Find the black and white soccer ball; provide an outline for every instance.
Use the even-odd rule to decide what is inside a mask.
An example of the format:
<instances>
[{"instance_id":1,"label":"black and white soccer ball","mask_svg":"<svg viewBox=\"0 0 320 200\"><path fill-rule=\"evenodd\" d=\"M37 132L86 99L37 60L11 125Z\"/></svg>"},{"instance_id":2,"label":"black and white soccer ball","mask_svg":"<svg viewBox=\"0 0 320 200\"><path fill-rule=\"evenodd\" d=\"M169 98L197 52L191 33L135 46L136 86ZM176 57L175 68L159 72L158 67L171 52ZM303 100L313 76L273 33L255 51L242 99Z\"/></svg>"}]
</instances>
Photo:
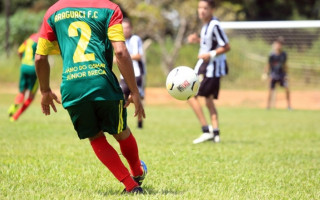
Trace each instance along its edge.
<instances>
[{"instance_id":1,"label":"black and white soccer ball","mask_svg":"<svg viewBox=\"0 0 320 200\"><path fill-rule=\"evenodd\" d=\"M196 95L197 95L199 88L199 80L197 75L194 70L189 67L184 66L180 66L175 68L168 74L166 81L166 87L169 94L176 99L181 100L187 100L192 97Z\"/></svg>"}]
</instances>

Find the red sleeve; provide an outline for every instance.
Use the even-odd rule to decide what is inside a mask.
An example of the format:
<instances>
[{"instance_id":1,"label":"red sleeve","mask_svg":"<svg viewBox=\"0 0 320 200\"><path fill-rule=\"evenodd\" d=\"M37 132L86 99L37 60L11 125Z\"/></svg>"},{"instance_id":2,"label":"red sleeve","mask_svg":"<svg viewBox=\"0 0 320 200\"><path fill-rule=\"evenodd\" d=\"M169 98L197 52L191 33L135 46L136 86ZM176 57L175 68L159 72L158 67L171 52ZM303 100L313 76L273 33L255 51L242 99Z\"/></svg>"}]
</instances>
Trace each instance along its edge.
<instances>
[{"instance_id":1,"label":"red sleeve","mask_svg":"<svg viewBox=\"0 0 320 200\"><path fill-rule=\"evenodd\" d=\"M48 23L46 18L44 18L40 31L40 38L46 39L50 41L56 41L57 39L55 34L52 28Z\"/></svg>"},{"instance_id":2,"label":"red sleeve","mask_svg":"<svg viewBox=\"0 0 320 200\"><path fill-rule=\"evenodd\" d=\"M122 24L123 15L119 7L120 6L117 6L110 20L109 27L110 27L117 24Z\"/></svg>"}]
</instances>

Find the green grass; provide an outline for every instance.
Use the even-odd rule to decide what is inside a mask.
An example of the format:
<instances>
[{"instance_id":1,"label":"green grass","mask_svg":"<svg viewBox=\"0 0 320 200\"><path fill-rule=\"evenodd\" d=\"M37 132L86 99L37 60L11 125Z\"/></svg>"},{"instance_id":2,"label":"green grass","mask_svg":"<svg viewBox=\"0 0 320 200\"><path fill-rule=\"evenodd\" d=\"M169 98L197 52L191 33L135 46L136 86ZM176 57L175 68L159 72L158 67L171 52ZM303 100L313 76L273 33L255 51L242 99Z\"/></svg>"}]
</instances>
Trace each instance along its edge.
<instances>
[{"instance_id":1,"label":"green grass","mask_svg":"<svg viewBox=\"0 0 320 200\"><path fill-rule=\"evenodd\" d=\"M320 132L319 123L320 115L319 111L288 110L267 110L247 108L232 108L224 107L219 109L221 121L222 141L219 145L209 142L193 146L192 141L199 133L199 125L192 111L187 107L178 107L168 106L146 106L147 118L145 122L145 127L142 131L135 128L135 120L132 116L132 108L129 109L129 115L128 119L139 145L141 158L147 163L149 172L143 186L148 194L134 198L139 199L309 199L320 199L320 158ZM73 129L67 113L62 107L58 106L58 112L46 117L40 112L39 98L16 123L10 123L6 115L6 111L15 96L1 93L0 107L0 199L133 199L119 194L123 187L99 161L95 156L87 140L79 141ZM108 137L111 144L119 151L118 145L112 138Z\"/></svg>"}]
</instances>

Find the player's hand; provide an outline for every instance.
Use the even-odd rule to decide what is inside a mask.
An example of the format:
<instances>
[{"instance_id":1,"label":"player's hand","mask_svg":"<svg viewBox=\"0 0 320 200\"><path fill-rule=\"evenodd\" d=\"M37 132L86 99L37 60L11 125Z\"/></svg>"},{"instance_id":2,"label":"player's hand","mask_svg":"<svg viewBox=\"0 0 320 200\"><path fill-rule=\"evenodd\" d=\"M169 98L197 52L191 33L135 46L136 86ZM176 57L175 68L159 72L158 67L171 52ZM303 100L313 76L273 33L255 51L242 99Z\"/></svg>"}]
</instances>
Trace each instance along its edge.
<instances>
[{"instance_id":1,"label":"player's hand","mask_svg":"<svg viewBox=\"0 0 320 200\"><path fill-rule=\"evenodd\" d=\"M42 94L41 104L42 110L42 112L46 115L50 115L50 105L54 111L55 112L57 112L57 110L55 106L54 101L59 104L61 104L60 100L56 97L58 96L50 90L49 91L40 93Z\"/></svg>"},{"instance_id":2,"label":"player's hand","mask_svg":"<svg viewBox=\"0 0 320 200\"><path fill-rule=\"evenodd\" d=\"M125 105L124 106L125 108L129 106L130 103L134 103L135 109L134 117L138 116L138 120L143 120L141 119L146 117L144 109L142 104L141 101L139 93L131 93L129 96L129 97Z\"/></svg>"},{"instance_id":3,"label":"player's hand","mask_svg":"<svg viewBox=\"0 0 320 200\"><path fill-rule=\"evenodd\" d=\"M199 40L199 38L197 34L195 33L191 34L188 36L188 43L197 43Z\"/></svg>"},{"instance_id":4,"label":"player's hand","mask_svg":"<svg viewBox=\"0 0 320 200\"><path fill-rule=\"evenodd\" d=\"M210 60L210 54L208 53L204 53L206 54L202 54L198 56L198 59L203 59L204 62L209 62Z\"/></svg>"},{"instance_id":5,"label":"player's hand","mask_svg":"<svg viewBox=\"0 0 320 200\"><path fill-rule=\"evenodd\" d=\"M262 79L263 81L267 80L268 76L266 73L263 73L261 77L261 81Z\"/></svg>"}]
</instances>

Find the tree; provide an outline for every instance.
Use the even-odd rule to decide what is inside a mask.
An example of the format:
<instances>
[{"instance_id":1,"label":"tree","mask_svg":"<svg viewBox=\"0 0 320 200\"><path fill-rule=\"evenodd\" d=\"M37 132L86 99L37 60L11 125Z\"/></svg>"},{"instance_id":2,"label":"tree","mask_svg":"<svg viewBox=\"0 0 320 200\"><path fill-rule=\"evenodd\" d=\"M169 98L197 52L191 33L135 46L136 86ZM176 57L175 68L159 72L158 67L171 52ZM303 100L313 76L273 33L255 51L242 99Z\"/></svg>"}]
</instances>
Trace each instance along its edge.
<instances>
[{"instance_id":1,"label":"tree","mask_svg":"<svg viewBox=\"0 0 320 200\"><path fill-rule=\"evenodd\" d=\"M10 12L10 0L5 0L5 12L6 20L5 18L6 23L6 27L5 40L5 48L7 57L9 57L10 48L9 44L10 30L10 24L9 20Z\"/></svg>"},{"instance_id":2,"label":"tree","mask_svg":"<svg viewBox=\"0 0 320 200\"><path fill-rule=\"evenodd\" d=\"M320 19L319 12L320 8L320 4L318 0L267 0L269 1L261 0L226 0L229 2L242 5L243 8L241 12L245 15L246 20L281 20L304 19Z\"/></svg>"},{"instance_id":3,"label":"tree","mask_svg":"<svg viewBox=\"0 0 320 200\"><path fill-rule=\"evenodd\" d=\"M197 23L197 14L196 16L197 1L191 0L178 0L174 1L166 0L158 1L128 0L123 0L121 3L122 7L128 14L132 20L136 32L143 38L149 38L156 42L160 45L162 62L162 69L166 75L173 68L180 49L184 41L186 35L190 30L194 30ZM168 41L173 43L173 45L167 45Z\"/></svg>"}]
</instances>

